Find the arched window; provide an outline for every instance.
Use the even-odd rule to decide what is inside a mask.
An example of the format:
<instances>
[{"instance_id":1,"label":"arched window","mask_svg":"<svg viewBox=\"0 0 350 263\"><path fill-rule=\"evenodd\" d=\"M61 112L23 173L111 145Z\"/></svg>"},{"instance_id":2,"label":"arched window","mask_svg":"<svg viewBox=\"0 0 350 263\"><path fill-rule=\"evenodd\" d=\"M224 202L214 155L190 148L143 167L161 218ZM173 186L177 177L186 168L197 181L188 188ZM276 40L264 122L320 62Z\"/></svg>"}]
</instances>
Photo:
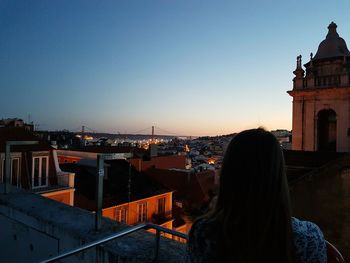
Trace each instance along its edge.
<instances>
[{"instance_id":1,"label":"arched window","mask_svg":"<svg viewBox=\"0 0 350 263\"><path fill-rule=\"evenodd\" d=\"M337 122L336 117L336 113L334 110L330 109L325 109L320 111L319 111L318 115L317 126L318 149L320 151L336 151L336 124Z\"/></svg>"}]
</instances>

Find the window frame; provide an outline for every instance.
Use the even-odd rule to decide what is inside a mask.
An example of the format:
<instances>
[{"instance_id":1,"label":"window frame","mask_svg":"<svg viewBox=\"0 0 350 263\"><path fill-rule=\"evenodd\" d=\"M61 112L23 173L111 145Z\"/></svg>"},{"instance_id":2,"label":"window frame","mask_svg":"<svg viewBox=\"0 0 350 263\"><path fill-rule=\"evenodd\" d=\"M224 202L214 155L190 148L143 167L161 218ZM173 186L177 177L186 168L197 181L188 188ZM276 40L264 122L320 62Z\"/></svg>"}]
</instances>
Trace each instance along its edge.
<instances>
[{"instance_id":1,"label":"window frame","mask_svg":"<svg viewBox=\"0 0 350 263\"><path fill-rule=\"evenodd\" d=\"M33 156L32 159L32 176L31 180L32 184L32 189L34 189L46 187L48 186L48 181L49 175L48 177L49 169L49 156L47 155L43 155L45 156ZM39 159L38 179L38 185L34 185L35 180L34 177L35 163L35 159ZM44 159L46 159L46 183L44 186L42 183L42 170L43 172L42 161Z\"/></svg>"},{"instance_id":2,"label":"window frame","mask_svg":"<svg viewBox=\"0 0 350 263\"><path fill-rule=\"evenodd\" d=\"M157 199L157 213L160 215L165 215L166 209L166 197L164 196ZM162 204L160 203L163 202Z\"/></svg>"},{"instance_id":3,"label":"window frame","mask_svg":"<svg viewBox=\"0 0 350 263\"><path fill-rule=\"evenodd\" d=\"M11 160L10 177L10 184L14 186L20 187L19 186L21 185L20 180L21 176L20 171L20 157L12 157ZM12 183L13 179L13 174L14 176L13 172L14 172L13 166L14 164L14 160L18 160L17 167L17 181L16 185L15 185Z\"/></svg>"},{"instance_id":4,"label":"window frame","mask_svg":"<svg viewBox=\"0 0 350 263\"><path fill-rule=\"evenodd\" d=\"M137 204L137 222L140 223L146 222L148 217L148 207L147 202L142 202Z\"/></svg>"},{"instance_id":5,"label":"window frame","mask_svg":"<svg viewBox=\"0 0 350 263\"><path fill-rule=\"evenodd\" d=\"M127 223L127 219L128 211L126 207L117 207L116 209L115 207L115 212L114 219L119 222L122 223L128 224Z\"/></svg>"},{"instance_id":6,"label":"window frame","mask_svg":"<svg viewBox=\"0 0 350 263\"><path fill-rule=\"evenodd\" d=\"M20 152L12 152L10 157L11 161L10 168L10 179L9 177L10 182L9 182L12 186L13 170L13 163L14 159L17 159L18 161L18 172L17 176L18 180L16 185L14 186L21 187L21 157L22 157ZM5 160L5 155L6 154L2 153L0 155L0 162L1 160L0 167L0 183L4 183L5 173L5 165L6 167Z\"/></svg>"}]
</instances>

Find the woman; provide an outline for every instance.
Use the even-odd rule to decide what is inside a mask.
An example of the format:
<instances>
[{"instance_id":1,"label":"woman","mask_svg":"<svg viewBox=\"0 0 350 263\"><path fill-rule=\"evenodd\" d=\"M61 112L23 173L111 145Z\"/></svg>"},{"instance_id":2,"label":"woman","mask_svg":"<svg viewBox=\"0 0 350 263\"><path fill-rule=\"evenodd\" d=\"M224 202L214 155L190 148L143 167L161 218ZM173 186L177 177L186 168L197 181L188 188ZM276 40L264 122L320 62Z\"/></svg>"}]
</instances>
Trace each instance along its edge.
<instances>
[{"instance_id":1,"label":"woman","mask_svg":"<svg viewBox=\"0 0 350 263\"><path fill-rule=\"evenodd\" d=\"M230 143L224 156L220 179L220 191L215 205L211 212L196 221L193 225L189 235L188 250L188 257L190 262L291 262L327 262L325 241L319 228L313 223L292 218L289 197L289 192L285 173L283 152L275 136L262 129L245 130L235 136Z\"/></svg>"}]
</instances>

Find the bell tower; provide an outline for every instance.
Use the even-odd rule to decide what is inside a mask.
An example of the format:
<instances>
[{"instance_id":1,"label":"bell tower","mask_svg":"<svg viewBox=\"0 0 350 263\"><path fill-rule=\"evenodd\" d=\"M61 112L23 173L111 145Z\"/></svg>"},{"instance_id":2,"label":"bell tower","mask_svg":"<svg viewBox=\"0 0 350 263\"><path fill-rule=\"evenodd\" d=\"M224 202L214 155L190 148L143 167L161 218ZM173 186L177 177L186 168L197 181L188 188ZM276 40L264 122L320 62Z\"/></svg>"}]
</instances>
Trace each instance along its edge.
<instances>
[{"instance_id":1,"label":"bell tower","mask_svg":"<svg viewBox=\"0 0 350 263\"><path fill-rule=\"evenodd\" d=\"M325 39L320 43L315 56L311 53L309 62L304 65L305 71L302 66L302 58L300 54L297 58L296 68L294 72L293 89L287 93L293 97L292 150L315 151L327 151L350 152L350 53L344 40L337 32L337 26L333 21L328 27L328 33Z\"/></svg>"}]
</instances>

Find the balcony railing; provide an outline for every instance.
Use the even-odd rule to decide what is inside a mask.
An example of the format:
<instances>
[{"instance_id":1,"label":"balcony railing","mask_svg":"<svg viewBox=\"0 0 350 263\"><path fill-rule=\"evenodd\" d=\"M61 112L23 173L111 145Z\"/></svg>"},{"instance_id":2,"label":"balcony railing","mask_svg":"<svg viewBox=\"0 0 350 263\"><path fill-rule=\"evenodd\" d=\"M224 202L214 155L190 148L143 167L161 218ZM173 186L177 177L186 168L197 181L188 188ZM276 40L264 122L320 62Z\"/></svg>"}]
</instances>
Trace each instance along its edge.
<instances>
[{"instance_id":1,"label":"balcony railing","mask_svg":"<svg viewBox=\"0 0 350 263\"><path fill-rule=\"evenodd\" d=\"M41 263L48 263L63 259L81 252L94 247L101 245L117 238L122 237L143 229L155 229L156 231L155 239L154 256L154 261L156 261L158 257L159 249L160 237L161 231L184 239L188 240L188 235L169 229L154 224L148 223L146 224L142 224L135 226L129 228L116 233L99 240L91 242L80 247L51 258L41 261ZM341 263L346 263L342 255L331 243L326 240L327 253L328 261L330 263L336 262Z\"/></svg>"},{"instance_id":2,"label":"balcony railing","mask_svg":"<svg viewBox=\"0 0 350 263\"><path fill-rule=\"evenodd\" d=\"M45 186L33 187L29 188L31 189L25 189L35 193L42 194L69 188L74 188L74 181L75 175L74 173L66 172L59 171L58 173L57 171L57 184L50 184Z\"/></svg>"},{"instance_id":3,"label":"balcony railing","mask_svg":"<svg viewBox=\"0 0 350 263\"><path fill-rule=\"evenodd\" d=\"M167 233L176 236L180 237L187 240L189 236L180 232L156 225L157 224L145 223L147 224L142 224L135 226L129 228L116 233L99 240L91 242L80 247L51 258L41 261L41 263L45 263L54 262L63 259L81 252L94 247L98 246L115 239L121 237L131 234L142 229L156 229L155 239L154 256L154 262L158 259L159 250L160 236L161 232Z\"/></svg>"}]
</instances>

